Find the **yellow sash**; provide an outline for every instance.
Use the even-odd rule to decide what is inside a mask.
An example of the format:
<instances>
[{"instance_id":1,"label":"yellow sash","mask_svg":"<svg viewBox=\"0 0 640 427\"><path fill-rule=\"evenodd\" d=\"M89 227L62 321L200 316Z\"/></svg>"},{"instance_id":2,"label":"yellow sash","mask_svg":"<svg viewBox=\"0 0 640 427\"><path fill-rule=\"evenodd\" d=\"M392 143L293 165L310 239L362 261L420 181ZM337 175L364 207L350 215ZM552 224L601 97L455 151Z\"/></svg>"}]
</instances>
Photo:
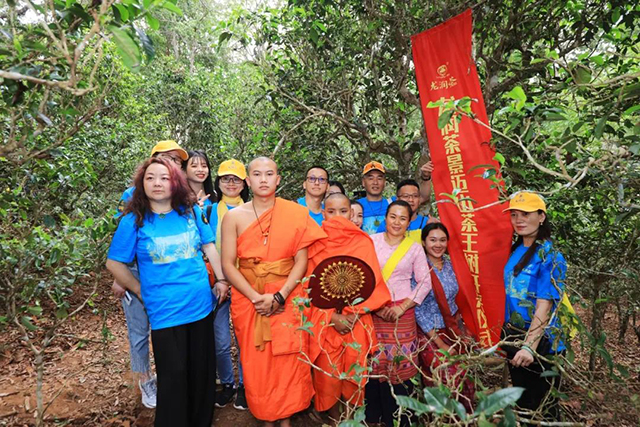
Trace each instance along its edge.
<instances>
[{"instance_id":1,"label":"yellow sash","mask_svg":"<svg viewBox=\"0 0 640 427\"><path fill-rule=\"evenodd\" d=\"M263 262L256 258L250 258L246 259L238 259L239 270L254 289L261 294L265 294L265 285L270 282L286 279L291 271L295 263L293 258L270 262ZM270 318L256 313L254 328L254 344L259 351L264 351L266 342L272 342L271 325Z\"/></svg>"},{"instance_id":2,"label":"yellow sash","mask_svg":"<svg viewBox=\"0 0 640 427\"><path fill-rule=\"evenodd\" d=\"M392 254L385 264L382 270L382 273L384 281L387 282L390 277L400 261L403 258L414 243L413 239L409 237L405 237L400 244Z\"/></svg>"},{"instance_id":3,"label":"yellow sash","mask_svg":"<svg viewBox=\"0 0 640 427\"><path fill-rule=\"evenodd\" d=\"M421 238L422 230L418 229L416 230L407 231L406 236L407 237L412 240L421 245L422 243Z\"/></svg>"}]
</instances>

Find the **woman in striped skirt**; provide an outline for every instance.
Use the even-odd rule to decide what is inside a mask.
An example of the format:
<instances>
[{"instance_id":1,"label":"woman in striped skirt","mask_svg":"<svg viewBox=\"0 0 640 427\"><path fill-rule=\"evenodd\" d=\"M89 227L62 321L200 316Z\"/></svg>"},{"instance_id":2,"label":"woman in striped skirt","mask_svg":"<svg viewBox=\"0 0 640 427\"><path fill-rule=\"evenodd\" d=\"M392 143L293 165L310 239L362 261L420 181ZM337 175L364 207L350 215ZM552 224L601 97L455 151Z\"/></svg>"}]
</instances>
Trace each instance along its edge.
<instances>
[{"instance_id":1,"label":"woman in striped skirt","mask_svg":"<svg viewBox=\"0 0 640 427\"><path fill-rule=\"evenodd\" d=\"M365 387L366 419L370 424L383 422L388 426L394 426L393 419L399 417L401 426L410 425L409 417L395 414L398 408L394 395L410 395L413 389L411 378L417 374L417 353L418 349L417 330L414 307L422 302L431 289L431 282L426 256L420 245L405 236L413 213L408 203L398 200L390 204L385 215L386 231L371 236L374 243L378 259L383 269L383 276L390 292L392 303L375 313L374 326L379 346L373 356L372 375L383 377L371 379Z\"/></svg>"}]
</instances>

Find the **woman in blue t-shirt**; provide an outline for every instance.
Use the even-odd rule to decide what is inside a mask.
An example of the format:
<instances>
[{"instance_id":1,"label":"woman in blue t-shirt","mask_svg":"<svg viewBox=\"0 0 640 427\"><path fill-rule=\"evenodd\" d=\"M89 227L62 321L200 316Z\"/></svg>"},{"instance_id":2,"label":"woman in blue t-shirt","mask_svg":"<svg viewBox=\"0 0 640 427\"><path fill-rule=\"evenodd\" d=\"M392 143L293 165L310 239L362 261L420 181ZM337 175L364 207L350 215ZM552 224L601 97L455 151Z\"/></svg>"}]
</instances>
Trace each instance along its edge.
<instances>
[{"instance_id":1,"label":"woman in blue t-shirt","mask_svg":"<svg viewBox=\"0 0 640 427\"><path fill-rule=\"evenodd\" d=\"M139 168L134 181L135 190L114 235L108 255L107 267L120 285L141 297L149 316L156 366L158 387L155 426L211 426L215 401L215 360L213 322L213 309L217 298L221 303L226 296L228 289L220 264L220 257L213 244L213 234L209 226L203 222L200 208L194 205L195 199L181 171L169 161L157 157L146 160ZM206 254L212 264L218 280L212 294L201 250ZM126 265L136 259L138 265L140 281L133 276Z\"/></svg>"},{"instance_id":2,"label":"woman in blue t-shirt","mask_svg":"<svg viewBox=\"0 0 640 427\"><path fill-rule=\"evenodd\" d=\"M513 385L526 388L517 404L523 408L535 411L542 406L545 419L552 420L559 418L559 410L556 400L549 391L553 388L560 388L560 373L556 372L553 376L541 376L543 372L552 370L553 365L540 357L551 359L565 350L563 336L557 314L557 310L563 295L566 263L562 254L555 249L550 239L551 231L545 203L539 195L529 192L515 193L508 206L512 225L518 237L511 250L511 255L504 269L506 298L505 325L503 329L503 336L507 341L514 342L514 346L504 346L510 359L509 369Z\"/></svg>"}]
</instances>

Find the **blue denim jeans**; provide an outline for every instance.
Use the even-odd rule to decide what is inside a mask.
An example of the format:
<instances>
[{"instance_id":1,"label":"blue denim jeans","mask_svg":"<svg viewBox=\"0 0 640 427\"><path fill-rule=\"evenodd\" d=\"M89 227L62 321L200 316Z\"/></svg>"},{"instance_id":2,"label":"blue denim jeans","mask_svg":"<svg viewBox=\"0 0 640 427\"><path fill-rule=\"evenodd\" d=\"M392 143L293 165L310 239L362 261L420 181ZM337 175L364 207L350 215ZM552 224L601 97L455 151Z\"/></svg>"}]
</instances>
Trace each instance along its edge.
<instances>
[{"instance_id":1,"label":"blue denim jeans","mask_svg":"<svg viewBox=\"0 0 640 427\"><path fill-rule=\"evenodd\" d=\"M214 331L215 341L216 359L218 376L222 384L235 384L233 366L231 355L231 338L230 315L230 301L227 300L221 304L217 310L214 322ZM238 359L239 367L239 384L243 385L243 378L242 367Z\"/></svg>"},{"instance_id":2,"label":"blue denim jeans","mask_svg":"<svg viewBox=\"0 0 640 427\"><path fill-rule=\"evenodd\" d=\"M150 328L149 319L143 304L132 292L127 291L127 295L121 300L125 315L127 325L130 348L131 370L135 373L151 373L149 350ZM134 266L129 266L131 272L136 278L140 278L135 263Z\"/></svg>"}]
</instances>

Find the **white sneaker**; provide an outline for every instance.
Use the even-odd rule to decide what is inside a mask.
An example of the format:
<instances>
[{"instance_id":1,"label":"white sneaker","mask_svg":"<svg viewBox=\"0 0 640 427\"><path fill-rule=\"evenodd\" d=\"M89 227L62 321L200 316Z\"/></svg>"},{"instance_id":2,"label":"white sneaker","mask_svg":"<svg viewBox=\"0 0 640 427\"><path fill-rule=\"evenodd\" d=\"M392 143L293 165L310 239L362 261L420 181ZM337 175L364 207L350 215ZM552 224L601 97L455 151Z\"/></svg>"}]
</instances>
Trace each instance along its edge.
<instances>
[{"instance_id":1,"label":"white sneaker","mask_svg":"<svg viewBox=\"0 0 640 427\"><path fill-rule=\"evenodd\" d=\"M143 383L139 382L139 387L141 391L142 397L142 403L145 407L150 408L155 408L157 399L157 383L155 377Z\"/></svg>"}]
</instances>

